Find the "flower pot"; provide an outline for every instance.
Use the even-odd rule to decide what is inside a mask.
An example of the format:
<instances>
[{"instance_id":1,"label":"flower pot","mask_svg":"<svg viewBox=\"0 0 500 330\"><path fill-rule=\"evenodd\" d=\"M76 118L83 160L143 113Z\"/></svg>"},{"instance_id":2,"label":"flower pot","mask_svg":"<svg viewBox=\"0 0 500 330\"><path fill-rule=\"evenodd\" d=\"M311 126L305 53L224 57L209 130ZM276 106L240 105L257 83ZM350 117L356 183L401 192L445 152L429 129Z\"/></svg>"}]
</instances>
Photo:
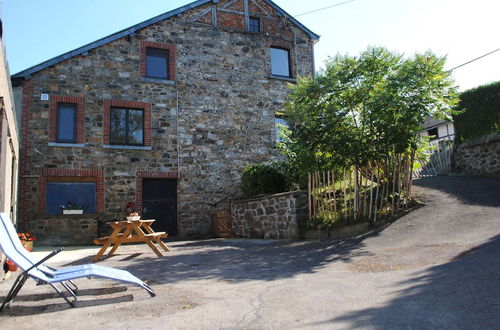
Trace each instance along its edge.
<instances>
[{"instance_id":1,"label":"flower pot","mask_svg":"<svg viewBox=\"0 0 500 330\"><path fill-rule=\"evenodd\" d=\"M12 261L8 260L6 262L8 266L8 270L11 272L13 272L17 271L18 268Z\"/></svg>"},{"instance_id":2,"label":"flower pot","mask_svg":"<svg viewBox=\"0 0 500 330\"><path fill-rule=\"evenodd\" d=\"M63 214L65 215L78 214L83 214L83 210L81 208L80 210L76 209L74 210L63 210Z\"/></svg>"},{"instance_id":3,"label":"flower pot","mask_svg":"<svg viewBox=\"0 0 500 330\"><path fill-rule=\"evenodd\" d=\"M27 250L31 252L33 249L34 242L32 241L21 240L22 244Z\"/></svg>"}]
</instances>

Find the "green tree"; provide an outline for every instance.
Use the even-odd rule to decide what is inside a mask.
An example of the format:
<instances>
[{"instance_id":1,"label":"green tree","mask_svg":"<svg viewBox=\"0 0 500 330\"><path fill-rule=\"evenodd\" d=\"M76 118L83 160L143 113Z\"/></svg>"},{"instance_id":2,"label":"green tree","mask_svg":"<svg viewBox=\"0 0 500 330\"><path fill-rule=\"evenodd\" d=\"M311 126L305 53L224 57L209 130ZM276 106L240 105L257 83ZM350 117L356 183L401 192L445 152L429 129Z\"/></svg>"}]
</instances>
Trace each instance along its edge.
<instances>
[{"instance_id":1,"label":"green tree","mask_svg":"<svg viewBox=\"0 0 500 330\"><path fill-rule=\"evenodd\" d=\"M442 116L452 111L452 106L456 103L457 93L451 78L451 73L443 70L445 59L428 52L407 58L379 47L370 47L358 57L338 55L330 59L325 69L312 78L299 78L297 84L293 86L285 111L285 116L289 127L280 146L287 157L302 175L313 170L338 168L353 165L363 166L369 160L376 161L385 159L392 154L397 154L417 148L422 123L427 116Z\"/></svg>"}]
</instances>

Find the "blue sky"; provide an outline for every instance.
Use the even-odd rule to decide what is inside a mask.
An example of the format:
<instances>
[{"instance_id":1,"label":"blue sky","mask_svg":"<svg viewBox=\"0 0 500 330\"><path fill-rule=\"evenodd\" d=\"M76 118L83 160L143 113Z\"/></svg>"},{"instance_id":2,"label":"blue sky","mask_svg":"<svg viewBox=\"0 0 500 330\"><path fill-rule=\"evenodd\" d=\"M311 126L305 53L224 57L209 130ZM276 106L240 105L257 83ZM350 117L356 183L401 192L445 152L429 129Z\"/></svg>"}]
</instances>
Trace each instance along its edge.
<instances>
[{"instance_id":1,"label":"blue sky","mask_svg":"<svg viewBox=\"0 0 500 330\"><path fill-rule=\"evenodd\" d=\"M431 50L438 55L448 57L447 68L449 69L500 47L500 18L500 0L356 0L343 5L298 17L301 22L322 37L315 48L316 68L323 67L326 59L338 53L355 55L369 46L384 46L391 50L410 55L416 52ZM0 0L4 25L4 41L11 72L15 73L39 63L160 14L191 2L186 0ZM500 51L457 70L452 73L461 90L500 80ZM275 0L276 3L292 15L296 15L340 3L347 0Z\"/></svg>"}]
</instances>

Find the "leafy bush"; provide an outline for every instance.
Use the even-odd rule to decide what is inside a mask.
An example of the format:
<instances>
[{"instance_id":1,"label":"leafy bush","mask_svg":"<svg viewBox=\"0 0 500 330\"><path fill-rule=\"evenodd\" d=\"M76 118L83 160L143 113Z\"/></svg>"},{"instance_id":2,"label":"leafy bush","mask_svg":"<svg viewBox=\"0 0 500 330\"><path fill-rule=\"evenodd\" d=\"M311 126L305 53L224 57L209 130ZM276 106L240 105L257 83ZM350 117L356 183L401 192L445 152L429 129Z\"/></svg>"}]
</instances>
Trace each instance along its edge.
<instances>
[{"instance_id":1,"label":"leafy bush","mask_svg":"<svg viewBox=\"0 0 500 330\"><path fill-rule=\"evenodd\" d=\"M287 191L290 186L286 176L276 168L270 165L258 164L250 164L244 168L241 180L241 188L242 192L245 197L251 197L263 194L278 193Z\"/></svg>"},{"instance_id":2,"label":"leafy bush","mask_svg":"<svg viewBox=\"0 0 500 330\"><path fill-rule=\"evenodd\" d=\"M297 84L291 86L291 91L284 113L289 129L280 146L288 161L295 165L300 175L305 176L311 171L339 169L353 165L365 166L369 160L383 162L392 155L405 153L418 147L420 126L427 116L441 117L449 112L453 114L453 107L456 103L456 92L450 72L444 70L445 59L428 52L407 58L379 47L370 47L359 56L337 55L328 62L325 69L321 71L313 78L298 79Z\"/></svg>"},{"instance_id":3,"label":"leafy bush","mask_svg":"<svg viewBox=\"0 0 500 330\"><path fill-rule=\"evenodd\" d=\"M460 96L460 100L458 105L458 109L461 113L453 117L456 133L456 137L457 141L462 142L472 140L494 133L500 132L500 81L488 85L482 86L463 92Z\"/></svg>"}]
</instances>

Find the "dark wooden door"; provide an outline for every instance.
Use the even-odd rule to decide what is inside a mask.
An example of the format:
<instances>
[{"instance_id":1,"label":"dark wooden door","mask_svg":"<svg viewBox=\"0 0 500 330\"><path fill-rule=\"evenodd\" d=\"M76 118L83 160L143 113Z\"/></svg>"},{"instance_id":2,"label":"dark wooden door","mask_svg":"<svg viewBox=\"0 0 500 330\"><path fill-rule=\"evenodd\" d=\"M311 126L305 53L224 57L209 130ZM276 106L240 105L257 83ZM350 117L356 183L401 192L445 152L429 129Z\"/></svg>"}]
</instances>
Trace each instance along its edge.
<instances>
[{"instance_id":1,"label":"dark wooden door","mask_svg":"<svg viewBox=\"0 0 500 330\"><path fill-rule=\"evenodd\" d=\"M143 179L142 188L142 198L143 202L142 209L142 219L153 219L157 220L153 223L152 228L156 231L165 231L171 236L177 236L177 179Z\"/></svg>"}]
</instances>

